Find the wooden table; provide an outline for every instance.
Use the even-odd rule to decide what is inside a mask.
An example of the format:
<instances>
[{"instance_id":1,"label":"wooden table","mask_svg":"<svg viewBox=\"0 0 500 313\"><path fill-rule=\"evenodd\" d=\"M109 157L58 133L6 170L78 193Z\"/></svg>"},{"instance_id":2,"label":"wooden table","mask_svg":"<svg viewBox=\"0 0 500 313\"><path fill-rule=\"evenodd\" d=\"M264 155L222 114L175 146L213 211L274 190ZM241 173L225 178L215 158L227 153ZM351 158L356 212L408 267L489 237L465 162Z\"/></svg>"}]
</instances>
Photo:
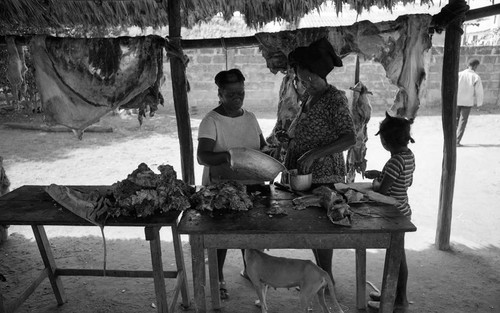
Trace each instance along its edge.
<instances>
[{"instance_id":1,"label":"wooden table","mask_svg":"<svg viewBox=\"0 0 500 313\"><path fill-rule=\"evenodd\" d=\"M92 226L90 223L57 204L44 190L45 186L23 186L0 198L0 225L31 225L45 267L40 274L25 290L18 299L6 301L0 293L0 313L14 312L30 295L45 278L49 279L58 304L62 305L67 301L60 276L103 276L103 269L70 269L57 267L44 227L46 225L69 226ZM138 270L118 270L106 269L105 276L115 277L152 277L154 281L158 312L175 312L178 295L182 293L182 305L187 308L189 304L188 289L181 242L177 227L180 212L176 211L161 216L142 218L121 217L117 219L109 218L105 227L120 226L133 226L144 227L146 240L150 242L150 247L152 263L152 271ZM159 232L162 226L170 226L172 231L176 263L176 271L163 271L160 236ZM176 282L173 298L170 306L168 306L164 278L175 278ZM111 187L107 186L70 186L83 191L98 190L103 194Z\"/></svg>"},{"instance_id":2,"label":"wooden table","mask_svg":"<svg viewBox=\"0 0 500 313\"><path fill-rule=\"evenodd\" d=\"M386 253L383 277L380 312L392 313L401 257L404 250L404 233L416 231L416 227L393 206L376 203L360 203L351 205L352 211L358 213L353 216L352 227L343 227L332 224L327 217L324 209L312 207L302 210L294 210L291 200L295 196L285 191L276 190L273 186L266 186L254 201L254 208L246 212L239 212L213 217L191 209L185 212L178 226L180 234L189 234L191 247L195 305L196 312L206 312L205 293L205 280L204 249L208 249L210 286L213 309L221 309L221 304L219 294L216 249L221 248L234 249L247 248L264 249L262 248L279 249L291 248L300 249L356 249L356 304L358 309L366 309L366 248L386 248ZM286 208L288 215L270 217L266 212L273 204Z\"/></svg>"}]
</instances>

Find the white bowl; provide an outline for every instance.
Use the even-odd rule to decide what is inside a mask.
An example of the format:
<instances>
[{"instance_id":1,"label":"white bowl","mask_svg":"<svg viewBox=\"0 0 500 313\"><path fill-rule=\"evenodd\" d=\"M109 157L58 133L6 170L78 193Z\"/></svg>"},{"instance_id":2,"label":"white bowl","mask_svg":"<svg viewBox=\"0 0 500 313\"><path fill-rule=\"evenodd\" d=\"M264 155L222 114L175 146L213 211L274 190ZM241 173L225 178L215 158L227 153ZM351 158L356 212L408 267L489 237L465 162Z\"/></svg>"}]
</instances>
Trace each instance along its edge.
<instances>
[{"instance_id":1,"label":"white bowl","mask_svg":"<svg viewBox=\"0 0 500 313\"><path fill-rule=\"evenodd\" d=\"M275 179L278 174L286 169L282 163L272 157L257 150L248 148L233 148L229 150L231 158L231 168L241 174L245 179L249 179L257 181L271 181Z\"/></svg>"}]
</instances>

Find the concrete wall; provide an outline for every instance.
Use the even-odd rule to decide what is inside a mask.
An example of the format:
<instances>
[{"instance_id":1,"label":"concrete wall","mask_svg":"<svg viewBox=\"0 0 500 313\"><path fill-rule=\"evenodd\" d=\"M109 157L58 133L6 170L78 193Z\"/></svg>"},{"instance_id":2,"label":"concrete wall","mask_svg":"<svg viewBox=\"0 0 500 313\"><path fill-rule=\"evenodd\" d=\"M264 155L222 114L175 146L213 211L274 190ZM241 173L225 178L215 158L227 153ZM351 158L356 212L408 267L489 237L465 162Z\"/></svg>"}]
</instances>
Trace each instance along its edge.
<instances>
[{"instance_id":1,"label":"concrete wall","mask_svg":"<svg viewBox=\"0 0 500 313\"><path fill-rule=\"evenodd\" d=\"M186 70L186 74L190 84L191 91L188 95L188 99L190 108L190 113L194 116L201 116L218 105L217 88L214 82L215 75L220 71L233 68L239 68L244 74L246 79L245 84L246 90L245 103L245 107L252 111L263 111L276 112L278 102L280 85L284 75L280 73L276 74L271 73L267 67L265 60L262 56L258 48L228 49L227 53L222 49L206 49L188 50L185 52L189 57L190 61ZM166 79L165 83L162 87L163 94L168 106L173 107L172 94L170 76L170 65L167 61L164 65L164 71Z\"/></svg>"},{"instance_id":2,"label":"concrete wall","mask_svg":"<svg viewBox=\"0 0 500 313\"><path fill-rule=\"evenodd\" d=\"M500 91L500 47L496 46L466 46L461 48L459 70L467 69L468 61L473 58L478 59L481 63L477 70L482 80L484 89L484 105L489 106L499 106L498 98ZM444 48L441 46L431 47L429 55L427 74L427 79L425 85L426 94L425 97L426 105L431 106L441 106L441 84L442 72L443 52Z\"/></svg>"},{"instance_id":3,"label":"concrete wall","mask_svg":"<svg viewBox=\"0 0 500 313\"><path fill-rule=\"evenodd\" d=\"M246 89L245 108L255 112L268 112L275 113L277 109L280 85L283 78L283 73L272 74L269 70L258 48L243 48L230 50L216 49L199 49L186 51L190 61L186 72L191 88L188 98L191 114L195 117L200 117L218 105L217 88L214 82L214 77L219 71L236 67L242 71L246 78ZM482 79L485 90L485 105L497 105L498 97L500 90L500 49L496 47L480 46L482 47L462 47L460 71L467 66L467 60L473 57L482 61L478 71ZM382 112L392 105L397 89L386 77L385 71L380 64L366 59L360 58L360 79L373 94L370 98L371 103L375 111ZM441 78L443 54L443 47L432 47L425 56L427 78L423 84L421 92L421 108L433 108L441 106ZM353 85L355 72L355 55L345 57L343 68L334 69L327 79L332 84L345 91L350 101L352 94L348 88ZM166 103L167 110L173 111L173 102L170 77L170 64L165 59L164 70L166 80L162 90Z\"/></svg>"}]
</instances>

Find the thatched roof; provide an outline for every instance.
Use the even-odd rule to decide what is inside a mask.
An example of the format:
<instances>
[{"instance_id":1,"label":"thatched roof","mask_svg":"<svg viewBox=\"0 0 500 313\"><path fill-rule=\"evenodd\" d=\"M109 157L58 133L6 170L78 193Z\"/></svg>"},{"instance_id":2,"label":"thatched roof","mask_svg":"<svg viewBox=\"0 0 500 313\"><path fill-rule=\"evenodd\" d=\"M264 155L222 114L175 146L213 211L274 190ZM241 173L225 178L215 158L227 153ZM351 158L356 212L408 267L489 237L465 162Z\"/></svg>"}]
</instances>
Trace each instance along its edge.
<instances>
[{"instance_id":1,"label":"thatched roof","mask_svg":"<svg viewBox=\"0 0 500 313\"><path fill-rule=\"evenodd\" d=\"M133 26L158 28L164 26L168 26L167 0L0 0L0 35L56 34L74 36L106 34L111 30L118 30ZM321 5L325 2L334 2L337 11L341 11L343 5L347 4L359 12L372 6L384 7L389 9L396 3L413 3L428 4L432 0L404 0L400 1L374 0L334 0L330 1L320 0L174 0L182 1L181 5L182 25L188 28L198 22L207 20L221 12L226 19L231 19L234 12L238 11L245 16L246 24L251 27L256 27L272 21L286 21L293 22L314 10L319 10Z\"/></svg>"}]
</instances>

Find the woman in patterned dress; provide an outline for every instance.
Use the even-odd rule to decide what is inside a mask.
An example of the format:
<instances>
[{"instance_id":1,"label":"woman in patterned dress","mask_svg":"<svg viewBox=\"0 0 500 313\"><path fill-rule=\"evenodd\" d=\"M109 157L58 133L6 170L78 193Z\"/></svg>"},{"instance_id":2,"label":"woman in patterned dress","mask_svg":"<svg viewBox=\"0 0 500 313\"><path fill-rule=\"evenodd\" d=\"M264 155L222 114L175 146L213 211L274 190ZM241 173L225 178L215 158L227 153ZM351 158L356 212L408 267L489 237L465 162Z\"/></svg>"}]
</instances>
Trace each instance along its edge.
<instances>
[{"instance_id":1,"label":"woman in patterned dress","mask_svg":"<svg viewBox=\"0 0 500 313\"><path fill-rule=\"evenodd\" d=\"M302 99L301 108L288 131L290 142L285 159L285 165L289 170L298 169L299 173L313 173L312 188L324 185L330 187L339 182L345 182L346 168L343 153L356 142L353 121L348 106L348 102L344 92L331 85L326 81L326 77L333 68L342 66L342 62L327 39L320 39L309 46L297 48L289 54L289 60L295 71L298 81L305 87L306 91ZM332 277L332 249L313 249L316 263Z\"/></svg>"}]
</instances>

